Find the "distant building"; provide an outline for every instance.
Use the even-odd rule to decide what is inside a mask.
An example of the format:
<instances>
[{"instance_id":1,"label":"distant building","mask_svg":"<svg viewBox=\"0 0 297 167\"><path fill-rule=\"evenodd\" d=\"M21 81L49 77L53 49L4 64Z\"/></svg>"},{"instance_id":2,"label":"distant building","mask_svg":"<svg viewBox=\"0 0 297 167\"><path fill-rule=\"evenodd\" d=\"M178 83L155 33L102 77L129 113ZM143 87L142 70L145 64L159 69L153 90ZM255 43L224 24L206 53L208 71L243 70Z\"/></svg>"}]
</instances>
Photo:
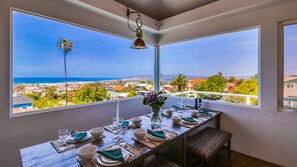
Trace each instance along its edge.
<instances>
[{"instance_id":1,"label":"distant building","mask_svg":"<svg viewBox=\"0 0 297 167\"><path fill-rule=\"evenodd\" d=\"M284 100L284 106L293 107L297 107L297 77L284 77L284 86L283 84L284 88L283 90Z\"/></svg>"},{"instance_id":2,"label":"distant building","mask_svg":"<svg viewBox=\"0 0 297 167\"><path fill-rule=\"evenodd\" d=\"M120 91L124 90L124 87L122 86L115 86L114 88L113 86L113 91Z\"/></svg>"},{"instance_id":3,"label":"distant building","mask_svg":"<svg viewBox=\"0 0 297 167\"><path fill-rule=\"evenodd\" d=\"M197 78L190 80L190 82L195 88L195 86L200 84L201 83L207 81L204 79L200 78Z\"/></svg>"},{"instance_id":4,"label":"distant building","mask_svg":"<svg viewBox=\"0 0 297 167\"><path fill-rule=\"evenodd\" d=\"M139 85L139 82L128 82L126 83L125 83L124 87L129 87L130 85L133 89L138 83Z\"/></svg>"},{"instance_id":5,"label":"distant building","mask_svg":"<svg viewBox=\"0 0 297 167\"><path fill-rule=\"evenodd\" d=\"M153 89L153 86L149 84L140 84L136 85L136 88L139 88L144 90L148 90L149 91Z\"/></svg>"},{"instance_id":6,"label":"distant building","mask_svg":"<svg viewBox=\"0 0 297 167\"><path fill-rule=\"evenodd\" d=\"M14 95L13 98L13 108L22 109L33 109L33 100L25 96L21 95Z\"/></svg>"}]
</instances>

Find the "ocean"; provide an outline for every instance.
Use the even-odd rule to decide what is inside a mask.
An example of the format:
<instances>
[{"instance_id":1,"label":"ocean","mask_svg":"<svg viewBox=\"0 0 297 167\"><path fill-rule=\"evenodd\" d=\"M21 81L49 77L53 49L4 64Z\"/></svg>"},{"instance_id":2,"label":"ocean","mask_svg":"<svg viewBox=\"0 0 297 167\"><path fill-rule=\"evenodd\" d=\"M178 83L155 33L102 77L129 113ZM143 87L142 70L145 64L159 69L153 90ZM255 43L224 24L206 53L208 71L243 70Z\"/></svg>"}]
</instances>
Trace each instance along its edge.
<instances>
[{"instance_id":1,"label":"ocean","mask_svg":"<svg viewBox=\"0 0 297 167\"><path fill-rule=\"evenodd\" d=\"M63 77L34 77L30 78L14 78L14 85L21 84L37 84L54 83L60 83L65 82L65 78ZM81 78L71 77L66 79L68 80L66 81L71 82L94 82L101 81L114 80L118 80L122 78Z\"/></svg>"}]
</instances>

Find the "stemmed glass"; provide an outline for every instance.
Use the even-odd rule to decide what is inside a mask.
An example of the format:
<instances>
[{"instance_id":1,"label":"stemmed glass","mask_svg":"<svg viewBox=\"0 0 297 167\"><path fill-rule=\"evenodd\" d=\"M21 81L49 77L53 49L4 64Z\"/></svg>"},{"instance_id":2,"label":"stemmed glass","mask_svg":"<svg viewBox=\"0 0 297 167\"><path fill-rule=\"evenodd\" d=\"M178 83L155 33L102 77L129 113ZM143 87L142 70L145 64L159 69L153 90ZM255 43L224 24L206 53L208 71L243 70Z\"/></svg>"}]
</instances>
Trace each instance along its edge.
<instances>
[{"instance_id":1,"label":"stemmed glass","mask_svg":"<svg viewBox=\"0 0 297 167\"><path fill-rule=\"evenodd\" d=\"M113 129L117 129L121 126L121 122L125 120L123 118L119 118L119 119L118 121L116 117L113 117L112 120L113 125Z\"/></svg>"},{"instance_id":2,"label":"stemmed glass","mask_svg":"<svg viewBox=\"0 0 297 167\"><path fill-rule=\"evenodd\" d=\"M119 130L119 134L120 138L119 136L120 139L119 140L123 142L125 142L124 137L128 130L129 129L125 126L120 126L118 130Z\"/></svg>"},{"instance_id":3,"label":"stemmed glass","mask_svg":"<svg viewBox=\"0 0 297 167\"><path fill-rule=\"evenodd\" d=\"M65 146L67 145L66 140L66 139L68 135L68 129L60 129L58 132L59 137L59 141L61 145L62 146L64 147L61 147L62 150L66 148Z\"/></svg>"}]
</instances>

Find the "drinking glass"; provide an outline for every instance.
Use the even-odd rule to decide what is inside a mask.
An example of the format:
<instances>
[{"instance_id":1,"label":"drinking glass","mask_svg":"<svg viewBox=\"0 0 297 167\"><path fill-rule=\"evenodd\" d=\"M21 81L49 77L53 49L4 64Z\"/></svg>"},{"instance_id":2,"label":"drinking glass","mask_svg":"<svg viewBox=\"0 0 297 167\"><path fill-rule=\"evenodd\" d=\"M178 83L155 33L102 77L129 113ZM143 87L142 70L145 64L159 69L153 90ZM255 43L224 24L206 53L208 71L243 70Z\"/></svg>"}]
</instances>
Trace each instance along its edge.
<instances>
[{"instance_id":1,"label":"drinking glass","mask_svg":"<svg viewBox=\"0 0 297 167\"><path fill-rule=\"evenodd\" d=\"M61 146L65 146L66 144L66 139L68 135L68 129L60 129L58 132L59 138L61 145Z\"/></svg>"},{"instance_id":2,"label":"drinking glass","mask_svg":"<svg viewBox=\"0 0 297 167\"><path fill-rule=\"evenodd\" d=\"M119 123L123 121L125 120L123 118L119 118L119 119L118 121L116 117L113 117L112 120L113 128L115 129L119 128L121 124Z\"/></svg>"},{"instance_id":3,"label":"drinking glass","mask_svg":"<svg viewBox=\"0 0 297 167\"><path fill-rule=\"evenodd\" d=\"M118 130L119 130L120 141L121 141L125 142L124 138L126 133L127 133L127 129L128 131L127 127L123 126L121 126L121 128L120 126Z\"/></svg>"}]
</instances>

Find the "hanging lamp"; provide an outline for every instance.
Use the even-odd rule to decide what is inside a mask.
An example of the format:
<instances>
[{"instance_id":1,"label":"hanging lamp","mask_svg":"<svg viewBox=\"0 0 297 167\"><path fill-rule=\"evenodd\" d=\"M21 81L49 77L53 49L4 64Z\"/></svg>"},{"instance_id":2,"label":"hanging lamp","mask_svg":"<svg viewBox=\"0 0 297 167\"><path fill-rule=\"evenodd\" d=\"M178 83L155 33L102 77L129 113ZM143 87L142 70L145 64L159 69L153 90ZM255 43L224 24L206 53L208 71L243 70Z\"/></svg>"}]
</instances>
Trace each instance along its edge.
<instances>
[{"instance_id":1,"label":"hanging lamp","mask_svg":"<svg viewBox=\"0 0 297 167\"><path fill-rule=\"evenodd\" d=\"M142 22L140 13L137 11L130 11L129 7L128 9L127 7L127 23L130 30L136 33L136 36L137 38L133 43L131 47L131 48L136 49L147 49L147 47L145 43L142 38L143 37L142 33L142 29L141 28L143 24L143 22ZM136 30L134 30L131 28L129 22L131 13L132 14L137 14L136 25L137 26Z\"/></svg>"}]
</instances>

